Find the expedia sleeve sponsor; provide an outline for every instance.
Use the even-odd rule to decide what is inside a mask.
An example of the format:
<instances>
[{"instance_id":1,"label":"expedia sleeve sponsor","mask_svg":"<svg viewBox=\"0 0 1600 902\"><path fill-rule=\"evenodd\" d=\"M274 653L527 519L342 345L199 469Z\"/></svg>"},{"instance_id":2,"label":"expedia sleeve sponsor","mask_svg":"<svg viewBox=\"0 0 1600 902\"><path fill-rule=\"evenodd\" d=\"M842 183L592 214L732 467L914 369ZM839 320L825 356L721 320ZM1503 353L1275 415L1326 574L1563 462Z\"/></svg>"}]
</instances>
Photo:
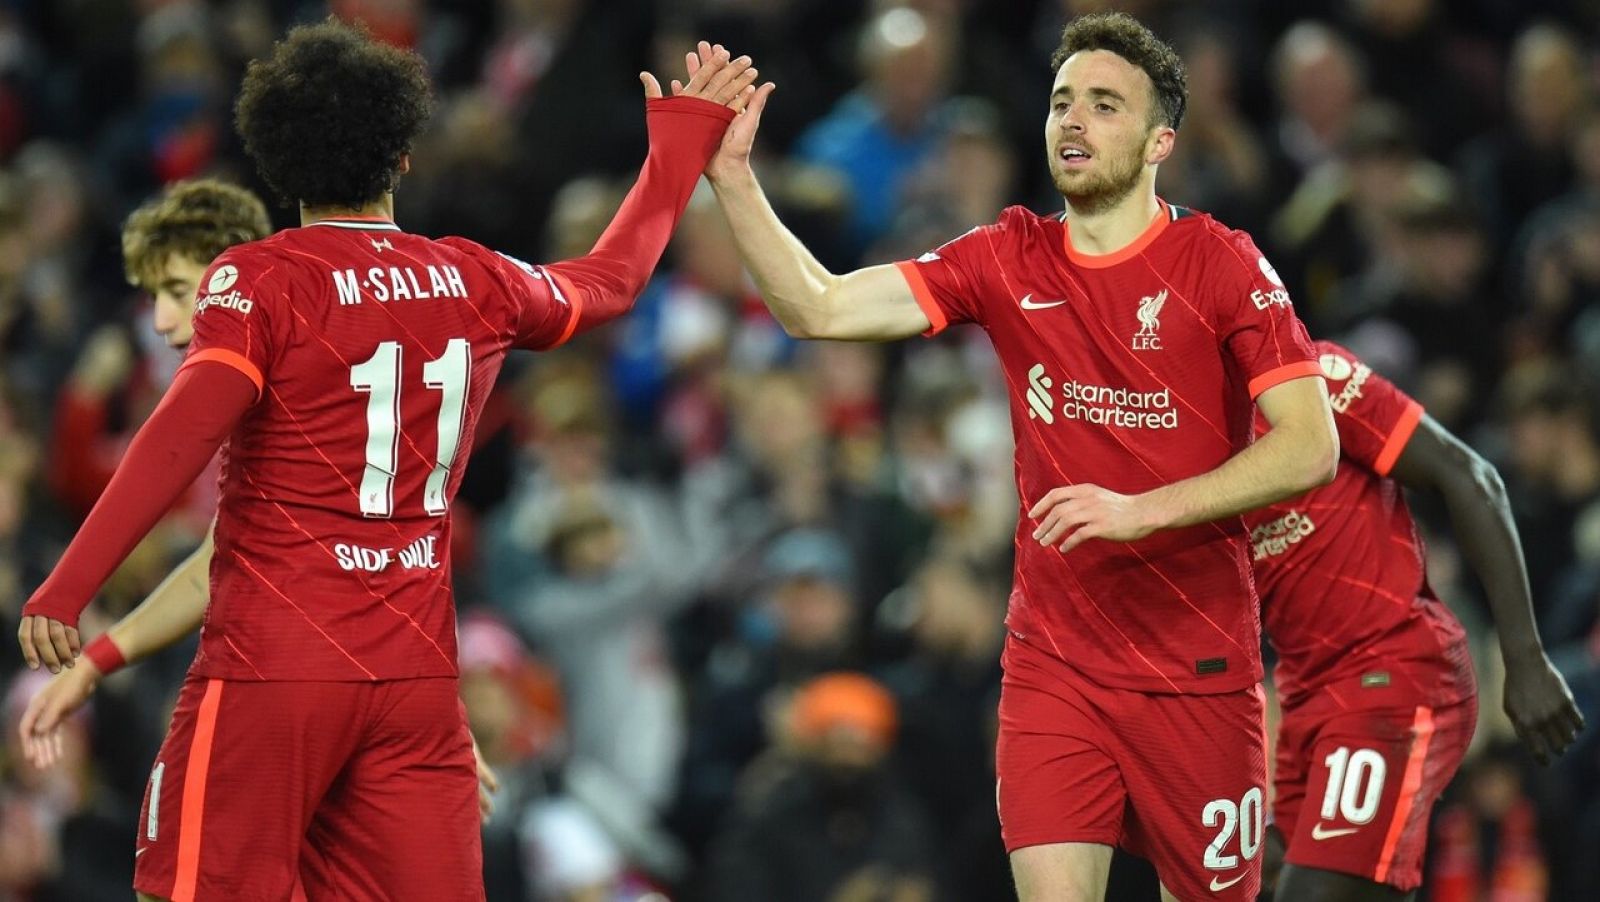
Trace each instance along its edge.
<instances>
[{"instance_id":1,"label":"expedia sleeve sponsor","mask_svg":"<svg viewBox=\"0 0 1600 902\"><path fill-rule=\"evenodd\" d=\"M232 310L247 316L254 307L254 301L243 294L237 286L240 271L232 264L222 264L215 269L207 281L206 292L196 302L195 315L199 316L207 310L213 308Z\"/></svg>"}]
</instances>

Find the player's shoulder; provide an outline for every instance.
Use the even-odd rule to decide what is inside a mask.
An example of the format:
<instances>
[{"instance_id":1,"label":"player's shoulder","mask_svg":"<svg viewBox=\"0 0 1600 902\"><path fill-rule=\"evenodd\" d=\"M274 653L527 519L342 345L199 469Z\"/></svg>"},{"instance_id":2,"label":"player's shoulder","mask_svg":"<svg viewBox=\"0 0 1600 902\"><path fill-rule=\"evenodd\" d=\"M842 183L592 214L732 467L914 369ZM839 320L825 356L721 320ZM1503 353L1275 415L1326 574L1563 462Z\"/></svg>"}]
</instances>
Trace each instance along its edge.
<instances>
[{"instance_id":1,"label":"player's shoulder","mask_svg":"<svg viewBox=\"0 0 1600 902\"><path fill-rule=\"evenodd\" d=\"M1169 204L1166 209L1171 220L1169 227L1172 236L1186 242L1193 251L1222 260L1253 263L1254 259L1262 255L1251 235L1246 231L1228 226L1209 213L1185 206Z\"/></svg>"},{"instance_id":2,"label":"player's shoulder","mask_svg":"<svg viewBox=\"0 0 1600 902\"><path fill-rule=\"evenodd\" d=\"M1316 339L1313 344L1318 355L1333 355L1345 358L1353 363L1358 361L1357 355L1352 351L1339 343L1326 339Z\"/></svg>"}]
</instances>

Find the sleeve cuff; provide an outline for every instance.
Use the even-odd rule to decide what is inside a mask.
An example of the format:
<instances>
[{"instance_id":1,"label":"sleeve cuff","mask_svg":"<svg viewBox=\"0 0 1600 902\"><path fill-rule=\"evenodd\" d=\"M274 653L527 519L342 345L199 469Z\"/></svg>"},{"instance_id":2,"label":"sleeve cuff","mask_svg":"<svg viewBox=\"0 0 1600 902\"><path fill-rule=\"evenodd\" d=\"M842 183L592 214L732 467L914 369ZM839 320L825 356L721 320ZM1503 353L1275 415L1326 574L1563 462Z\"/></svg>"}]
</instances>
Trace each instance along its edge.
<instances>
[{"instance_id":1,"label":"sleeve cuff","mask_svg":"<svg viewBox=\"0 0 1600 902\"><path fill-rule=\"evenodd\" d=\"M124 654L108 634L102 634L86 646L83 651L83 656L93 663L102 676L108 676L123 668L127 663Z\"/></svg>"},{"instance_id":2,"label":"sleeve cuff","mask_svg":"<svg viewBox=\"0 0 1600 902\"><path fill-rule=\"evenodd\" d=\"M258 367L246 357L234 351L222 348L208 348L189 355L180 366L180 370L202 362L211 361L224 364L235 369L250 379L256 389L257 401L261 397L264 390L264 378Z\"/></svg>"},{"instance_id":3,"label":"sleeve cuff","mask_svg":"<svg viewBox=\"0 0 1600 902\"><path fill-rule=\"evenodd\" d=\"M705 116L718 119L725 123L731 122L736 114L727 106L697 97L681 96L666 97L647 99L647 112L677 112Z\"/></svg>"},{"instance_id":4,"label":"sleeve cuff","mask_svg":"<svg viewBox=\"0 0 1600 902\"><path fill-rule=\"evenodd\" d=\"M1374 472L1381 477L1387 477L1415 431L1424 412L1424 408L1413 399L1403 411L1390 432L1374 464Z\"/></svg>"},{"instance_id":5,"label":"sleeve cuff","mask_svg":"<svg viewBox=\"0 0 1600 902\"><path fill-rule=\"evenodd\" d=\"M930 322L930 328L922 333L924 337L932 337L943 331L948 325L948 318L935 300L924 278L914 263L907 261L902 261L895 264L901 272L912 292L914 299Z\"/></svg>"},{"instance_id":6,"label":"sleeve cuff","mask_svg":"<svg viewBox=\"0 0 1600 902\"><path fill-rule=\"evenodd\" d=\"M557 299L565 302L570 311L569 317L558 338L544 350L550 350L564 345L573 335L581 319L583 304L582 294L573 285L567 277L548 267L541 267Z\"/></svg>"},{"instance_id":7,"label":"sleeve cuff","mask_svg":"<svg viewBox=\"0 0 1600 902\"><path fill-rule=\"evenodd\" d=\"M1250 396L1253 400L1266 391L1284 382L1308 376L1322 376L1318 361L1298 361L1275 368L1255 377L1249 382L1248 389Z\"/></svg>"}]
</instances>

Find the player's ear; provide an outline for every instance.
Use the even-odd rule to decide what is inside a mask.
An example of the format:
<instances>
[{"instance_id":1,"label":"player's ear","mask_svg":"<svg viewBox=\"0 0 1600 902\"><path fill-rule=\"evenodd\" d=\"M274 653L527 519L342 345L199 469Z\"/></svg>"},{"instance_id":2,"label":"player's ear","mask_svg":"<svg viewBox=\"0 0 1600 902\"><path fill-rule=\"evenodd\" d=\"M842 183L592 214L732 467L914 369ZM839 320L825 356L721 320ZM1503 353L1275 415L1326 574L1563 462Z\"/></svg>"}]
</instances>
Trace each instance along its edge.
<instances>
[{"instance_id":1,"label":"player's ear","mask_svg":"<svg viewBox=\"0 0 1600 902\"><path fill-rule=\"evenodd\" d=\"M1147 142L1146 164L1151 165L1157 165L1163 162L1170 156L1175 145L1176 131L1165 125L1154 128Z\"/></svg>"},{"instance_id":2,"label":"player's ear","mask_svg":"<svg viewBox=\"0 0 1600 902\"><path fill-rule=\"evenodd\" d=\"M411 167L409 152L401 155L397 168L397 174L404 175L408 173Z\"/></svg>"}]
</instances>

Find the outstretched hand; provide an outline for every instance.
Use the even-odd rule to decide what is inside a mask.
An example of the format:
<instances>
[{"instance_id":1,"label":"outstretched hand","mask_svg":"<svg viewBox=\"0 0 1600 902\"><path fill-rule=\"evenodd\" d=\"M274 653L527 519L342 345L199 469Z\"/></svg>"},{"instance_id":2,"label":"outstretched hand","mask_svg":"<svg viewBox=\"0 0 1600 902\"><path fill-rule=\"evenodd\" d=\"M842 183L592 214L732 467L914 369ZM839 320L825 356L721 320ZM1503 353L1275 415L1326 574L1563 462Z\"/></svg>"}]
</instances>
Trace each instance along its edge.
<instances>
[{"instance_id":1,"label":"outstretched hand","mask_svg":"<svg viewBox=\"0 0 1600 902\"><path fill-rule=\"evenodd\" d=\"M714 182L748 169L754 141L767 100L776 87L772 82L762 83L759 88L754 86L755 69L748 70L752 77L735 100L727 104L739 114L729 126L724 134L721 146L706 168L706 175ZM713 46L701 41L697 53L686 54L686 64L692 81L722 54L727 52L719 45ZM674 97L687 93L687 87L674 80L671 85Z\"/></svg>"},{"instance_id":2,"label":"outstretched hand","mask_svg":"<svg viewBox=\"0 0 1600 902\"><path fill-rule=\"evenodd\" d=\"M697 51L686 53L687 82L674 79L670 82L673 96L695 97L726 106L737 112L743 111L756 92L753 84L759 73L748 55L732 59L728 51L720 45L713 46L707 42L700 41ZM660 83L650 72L641 72L639 76L647 99L664 97Z\"/></svg>"}]
</instances>

